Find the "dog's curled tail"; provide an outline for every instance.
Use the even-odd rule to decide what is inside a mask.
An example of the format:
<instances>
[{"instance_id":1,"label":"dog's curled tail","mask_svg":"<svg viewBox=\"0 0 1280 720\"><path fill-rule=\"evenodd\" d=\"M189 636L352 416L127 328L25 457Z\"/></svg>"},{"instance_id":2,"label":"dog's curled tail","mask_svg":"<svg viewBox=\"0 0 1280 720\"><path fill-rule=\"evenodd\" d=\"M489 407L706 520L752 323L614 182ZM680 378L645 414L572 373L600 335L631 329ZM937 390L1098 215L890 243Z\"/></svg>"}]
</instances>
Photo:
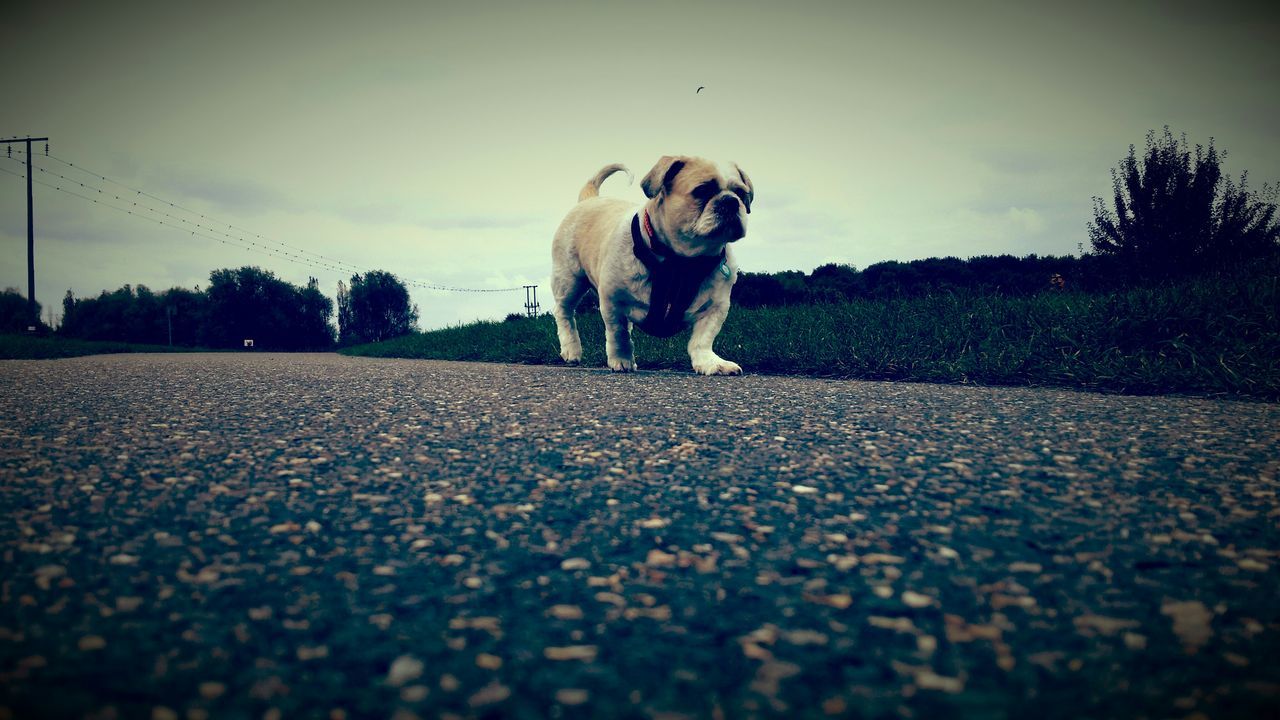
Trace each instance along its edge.
<instances>
[{"instance_id":1,"label":"dog's curled tail","mask_svg":"<svg viewBox=\"0 0 1280 720\"><path fill-rule=\"evenodd\" d=\"M615 163L606 166L596 173L584 186L580 192L578 200L579 202L599 195L599 188L604 181L613 174L617 172L623 172L627 174L629 182L633 181L633 177L630 170L623 165Z\"/></svg>"}]
</instances>

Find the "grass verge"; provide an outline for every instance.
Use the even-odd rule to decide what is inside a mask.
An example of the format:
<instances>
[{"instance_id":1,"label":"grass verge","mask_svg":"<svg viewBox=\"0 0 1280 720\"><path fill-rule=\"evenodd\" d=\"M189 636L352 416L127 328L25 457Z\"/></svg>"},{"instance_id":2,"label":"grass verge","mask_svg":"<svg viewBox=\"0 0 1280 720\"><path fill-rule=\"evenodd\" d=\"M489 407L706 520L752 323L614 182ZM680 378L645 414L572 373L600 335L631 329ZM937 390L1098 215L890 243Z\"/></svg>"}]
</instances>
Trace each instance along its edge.
<instances>
[{"instance_id":1,"label":"grass verge","mask_svg":"<svg viewBox=\"0 0 1280 720\"><path fill-rule=\"evenodd\" d=\"M1055 386L1138 394L1175 393L1280 399L1280 280L1274 277L1204 278L1161 286L1098 294L1063 292L1017 297L972 293L943 293L924 297L840 304L732 310L715 346L720 355L740 363L749 372L925 382ZM560 363L554 323L549 316L503 322L480 322L342 350L351 355L545 364ZM689 333L663 340L634 332L637 362L643 368L690 369L685 347ZM604 365L603 325L597 315L579 315L586 365Z\"/></svg>"},{"instance_id":2,"label":"grass verge","mask_svg":"<svg viewBox=\"0 0 1280 720\"><path fill-rule=\"evenodd\" d=\"M42 359L61 358L100 354L147 352L189 352L193 349L156 345L143 345L120 342L87 341L71 339L13 334L0 334L0 359Z\"/></svg>"}]
</instances>

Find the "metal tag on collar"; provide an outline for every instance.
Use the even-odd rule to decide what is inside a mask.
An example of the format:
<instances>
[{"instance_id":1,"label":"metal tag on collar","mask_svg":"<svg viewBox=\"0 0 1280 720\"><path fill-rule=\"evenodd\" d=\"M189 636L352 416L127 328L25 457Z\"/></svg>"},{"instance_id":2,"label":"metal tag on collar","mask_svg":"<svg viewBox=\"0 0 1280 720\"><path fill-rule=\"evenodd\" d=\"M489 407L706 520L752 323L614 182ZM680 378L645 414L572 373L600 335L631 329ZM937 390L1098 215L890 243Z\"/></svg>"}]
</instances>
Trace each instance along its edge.
<instances>
[{"instance_id":1,"label":"metal tag on collar","mask_svg":"<svg viewBox=\"0 0 1280 720\"><path fill-rule=\"evenodd\" d=\"M721 273L723 274L726 279L731 279L732 275L732 272L727 263L727 260L721 262L718 268Z\"/></svg>"}]
</instances>

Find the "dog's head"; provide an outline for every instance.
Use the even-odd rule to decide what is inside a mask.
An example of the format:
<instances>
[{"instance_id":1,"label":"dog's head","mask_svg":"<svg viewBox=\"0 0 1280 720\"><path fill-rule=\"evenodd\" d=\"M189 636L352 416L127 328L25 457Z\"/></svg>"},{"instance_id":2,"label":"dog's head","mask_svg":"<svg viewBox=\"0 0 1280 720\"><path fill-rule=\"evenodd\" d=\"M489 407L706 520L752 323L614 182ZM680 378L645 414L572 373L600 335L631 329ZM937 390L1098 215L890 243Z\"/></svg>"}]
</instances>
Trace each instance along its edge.
<instances>
[{"instance_id":1,"label":"dog's head","mask_svg":"<svg viewBox=\"0 0 1280 720\"><path fill-rule=\"evenodd\" d=\"M676 253L685 256L715 255L726 245L744 237L746 233L746 218L753 200L753 186L750 179L736 164L718 165L702 158L685 156L663 156L641 182L645 195L650 198L651 219L656 229Z\"/></svg>"}]
</instances>

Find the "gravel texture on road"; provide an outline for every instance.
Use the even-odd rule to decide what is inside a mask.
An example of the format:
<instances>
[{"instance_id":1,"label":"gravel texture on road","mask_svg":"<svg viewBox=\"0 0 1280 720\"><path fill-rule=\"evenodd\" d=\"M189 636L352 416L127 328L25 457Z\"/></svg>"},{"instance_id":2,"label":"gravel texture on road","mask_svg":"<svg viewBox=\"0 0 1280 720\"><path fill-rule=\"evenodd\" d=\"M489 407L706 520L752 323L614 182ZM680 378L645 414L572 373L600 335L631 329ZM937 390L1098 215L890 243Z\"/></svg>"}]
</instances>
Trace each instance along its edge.
<instances>
[{"instance_id":1,"label":"gravel texture on road","mask_svg":"<svg viewBox=\"0 0 1280 720\"><path fill-rule=\"evenodd\" d=\"M1272 404L1177 398L1107 396L1056 390L939 386L752 376L709 379L672 371L617 376L602 370L275 354L107 355L54 361L0 361L0 549L0 718L587 717L1258 717L1280 708L1279 406Z\"/></svg>"}]
</instances>

